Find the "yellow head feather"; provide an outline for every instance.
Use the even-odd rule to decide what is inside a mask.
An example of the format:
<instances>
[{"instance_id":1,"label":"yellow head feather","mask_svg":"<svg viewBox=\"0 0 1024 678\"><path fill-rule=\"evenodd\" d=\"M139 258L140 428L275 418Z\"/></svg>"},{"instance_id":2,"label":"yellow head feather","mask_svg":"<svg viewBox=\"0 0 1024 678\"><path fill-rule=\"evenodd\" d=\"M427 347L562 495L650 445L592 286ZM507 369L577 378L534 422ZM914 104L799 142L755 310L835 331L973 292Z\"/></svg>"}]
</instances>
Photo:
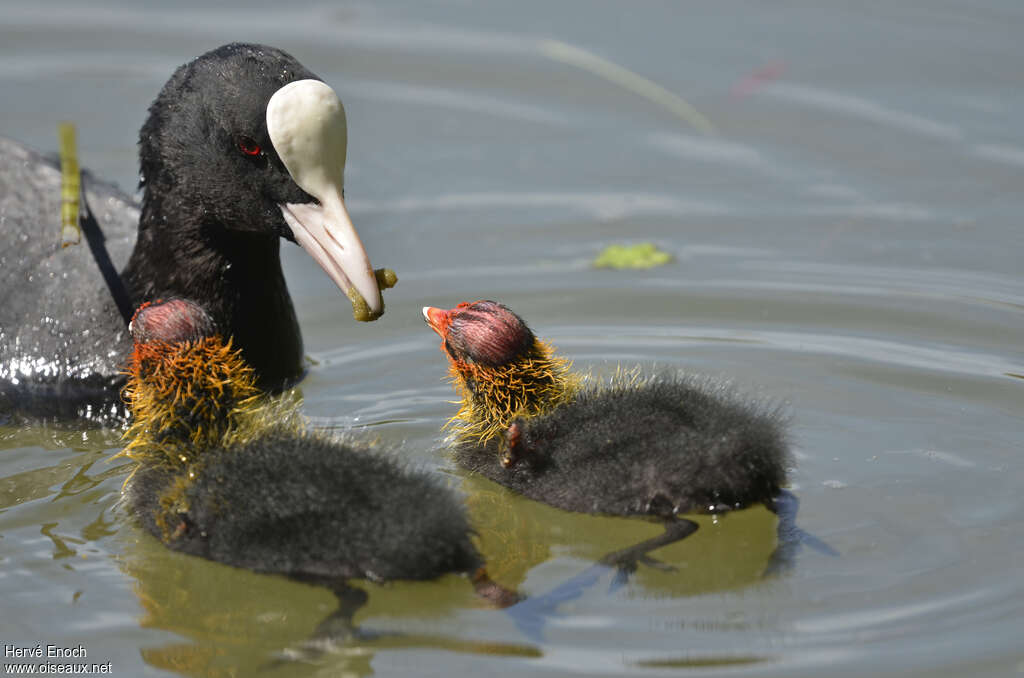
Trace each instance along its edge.
<instances>
[{"instance_id":1,"label":"yellow head feather","mask_svg":"<svg viewBox=\"0 0 1024 678\"><path fill-rule=\"evenodd\" d=\"M158 499L162 510L157 520L166 541L173 538L175 516L188 511L187 490L200 472L204 461L203 452L213 448L228 449L242 445L269 429L299 431L304 430L304 422L298 412L298 399L290 396L269 398L255 386L255 373L229 341L225 343L218 335L194 341L176 343L152 342L135 346L128 370L129 379L122 394L134 418L122 438L130 441L121 453L142 464L164 464L174 468L176 477Z\"/></svg>"},{"instance_id":2,"label":"yellow head feather","mask_svg":"<svg viewBox=\"0 0 1024 678\"><path fill-rule=\"evenodd\" d=\"M450 376L460 399L460 411L445 424L456 440L484 443L501 436L516 417L530 417L543 414L571 399L579 390L583 378L569 371L572 363L555 355L552 345L535 338L534 344L525 356L503 366L492 367L476 363L450 361Z\"/></svg>"},{"instance_id":3,"label":"yellow head feather","mask_svg":"<svg viewBox=\"0 0 1024 678\"><path fill-rule=\"evenodd\" d=\"M256 386L255 373L229 341L213 336L194 341L174 343L154 342L136 346L128 370L129 379L122 394L132 414L132 423L122 438L130 441L121 454L144 463L162 463L180 466L184 471L200 459L203 451L215 446L228 447L244 443L269 428L300 430L304 427L295 398L287 397L269 398Z\"/></svg>"}]
</instances>

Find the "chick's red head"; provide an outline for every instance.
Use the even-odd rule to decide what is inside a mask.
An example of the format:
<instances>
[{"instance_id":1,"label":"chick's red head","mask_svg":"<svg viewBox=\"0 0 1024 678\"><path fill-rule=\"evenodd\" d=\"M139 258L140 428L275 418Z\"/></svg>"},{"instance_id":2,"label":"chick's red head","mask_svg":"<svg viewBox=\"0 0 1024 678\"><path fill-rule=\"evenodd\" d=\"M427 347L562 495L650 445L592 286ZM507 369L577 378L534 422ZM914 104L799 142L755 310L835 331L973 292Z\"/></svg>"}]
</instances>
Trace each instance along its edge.
<instances>
[{"instance_id":1,"label":"chick's red head","mask_svg":"<svg viewBox=\"0 0 1024 678\"><path fill-rule=\"evenodd\" d=\"M166 300L160 299L142 304L135 313L129 325L129 330L136 346L159 342L174 344L185 342L193 342L216 334L215 322L203 308L191 301L179 298L171 298Z\"/></svg>"},{"instance_id":2,"label":"chick's red head","mask_svg":"<svg viewBox=\"0 0 1024 678\"><path fill-rule=\"evenodd\" d=\"M503 366L526 354L534 343L535 338L532 332L521 318L505 306L493 301L481 300L473 302L464 302L447 311L432 307L423 307L423 318L443 340L443 347L454 362L482 364L491 367Z\"/></svg>"}]
</instances>

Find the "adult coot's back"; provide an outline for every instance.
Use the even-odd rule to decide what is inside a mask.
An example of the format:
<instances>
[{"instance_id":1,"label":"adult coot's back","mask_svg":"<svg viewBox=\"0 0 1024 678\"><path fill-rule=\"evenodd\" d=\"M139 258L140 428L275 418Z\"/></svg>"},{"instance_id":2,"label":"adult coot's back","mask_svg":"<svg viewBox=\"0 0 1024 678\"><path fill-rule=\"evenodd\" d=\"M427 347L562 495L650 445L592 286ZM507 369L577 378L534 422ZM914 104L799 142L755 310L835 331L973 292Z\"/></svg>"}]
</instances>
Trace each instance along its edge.
<instances>
[{"instance_id":1,"label":"adult coot's back","mask_svg":"<svg viewBox=\"0 0 1024 678\"><path fill-rule=\"evenodd\" d=\"M117 410L123 357L132 349L125 312L147 299L175 295L198 299L242 351L262 387L273 389L298 378L302 371L302 340L279 260L280 237L299 242L351 298L364 319L378 318L384 307L367 255L345 211L342 195L346 139L344 111L334 92L286 52L271 47L235 43L215 49L178 68L155 100L140 135L142 201L139 207L117 189L83 174L83 188L91 216L83 219L92 246L59 247L60 177L56 164L15 143L0 139L0 411L13 407L62 414Z\"/></svg>"}]
</instances>

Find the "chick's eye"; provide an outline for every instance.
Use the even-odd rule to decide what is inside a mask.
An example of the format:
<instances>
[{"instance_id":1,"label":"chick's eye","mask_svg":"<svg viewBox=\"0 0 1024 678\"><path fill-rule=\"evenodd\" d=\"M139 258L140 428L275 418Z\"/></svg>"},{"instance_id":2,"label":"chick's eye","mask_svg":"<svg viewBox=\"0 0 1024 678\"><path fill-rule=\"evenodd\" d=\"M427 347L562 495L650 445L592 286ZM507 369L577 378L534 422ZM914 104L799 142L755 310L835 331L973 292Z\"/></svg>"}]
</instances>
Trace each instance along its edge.
<instances>
[{"instance_id":1,"label":"chick's eye","mask_svg":"<svg viewBox=\"0 0 1024 678\"><path fill-rule=\"evenodd\" d=\"M254 140L248 137L241 137L238 142L238 148L245 154L251 156L258 156L261 152L261 148Z\"/></svg>"}]
</instances>

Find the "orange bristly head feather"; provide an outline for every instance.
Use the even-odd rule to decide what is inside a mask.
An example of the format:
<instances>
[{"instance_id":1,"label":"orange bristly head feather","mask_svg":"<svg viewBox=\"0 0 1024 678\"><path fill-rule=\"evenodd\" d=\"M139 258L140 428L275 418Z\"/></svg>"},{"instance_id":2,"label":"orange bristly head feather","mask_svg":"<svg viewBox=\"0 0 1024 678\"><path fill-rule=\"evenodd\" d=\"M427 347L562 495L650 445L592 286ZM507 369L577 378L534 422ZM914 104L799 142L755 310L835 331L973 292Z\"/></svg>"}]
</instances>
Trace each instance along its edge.
<instances>
[{"instance_id":1,"label":"orange bristly head feather","mask_svg":"<svg viewBox=\"0 0 1024 678\"><path fill-rule=\"evenodd\" d=\"M123 437L132 440L122 453L132 458L187 466L207 447L223 443L232 430L238 427L241 418L255 406L261 395L255 384L255 372L243 360L239 350L233 350L230 340L225 343L218 335L191 341L171 343L156 341L135 345L127 372L129 378L122 394L133 415L133 422Z\"/></svg>"},{"instance_id":2,"label":"orange bristly head feather","mask_svg":"<svg viewBox=\"0 0 1024 678\"><path fill-rule=\"evenodd\" d=\"M500 437L517 417L531 417L546 413L571 399L579 390L583 378L569 371L572 363L555 355L552 346L536 338L532 346L521 358L497 367L453 359L449 354L450 374L454 386L460 398L460 411L445 424L457 440L484 443Z\"/></svg>"}]
</instances>

